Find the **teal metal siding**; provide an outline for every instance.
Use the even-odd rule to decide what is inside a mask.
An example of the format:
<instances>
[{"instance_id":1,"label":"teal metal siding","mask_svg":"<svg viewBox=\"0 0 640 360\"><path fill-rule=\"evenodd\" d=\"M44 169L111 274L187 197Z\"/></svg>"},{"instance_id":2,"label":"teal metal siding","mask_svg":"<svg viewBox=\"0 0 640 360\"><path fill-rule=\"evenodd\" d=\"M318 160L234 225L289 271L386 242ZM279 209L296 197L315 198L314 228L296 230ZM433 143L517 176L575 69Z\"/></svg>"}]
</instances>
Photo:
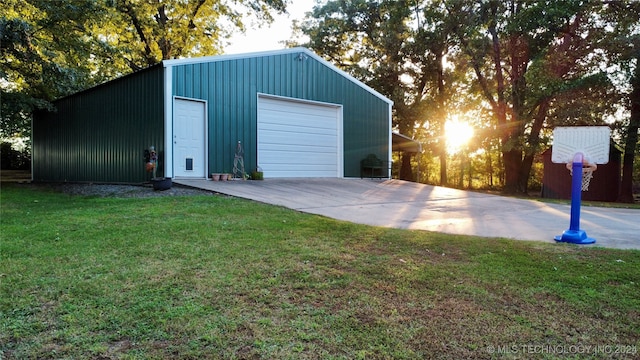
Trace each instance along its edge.
<instances>
[{"instance_id":1,"label":"teal metal siding","mask_svg":"<svg viewBox=\"0 0 640 360\"><path fill-rule=\"evenodd\" d=\"M55 102L57 111L53 113L41 112L34 114L33 127L33 180L38 181L100 182L115 183L137 183L149 180L150 176L144 169L143 152L149 145L154 145L159 152L161 160L164 153L163 69L160 65L146 70L118 79L59 100ZM161 161L158 175L163 174Z\"/></svg>"},{"instance_id":2,"label":"teal metal siding","mask_svg":"<svg viewBox=\"0 0 640 360\"><path fill-rule=\"evenodd\" d=\"M192 64L174 65L172 75L173 95L208 100L209 158L208 173L232 170L235 148L238 140L243 142L245 153L244 159L247 172L256 168L257 144L257 94L260 93L343 105L344 161L344 177L359 177L360 160L371 152L382 158L387 158L389 151L390 126L389 119L389 103L367 91L340 73L311 57L305 56L299 59L299 53L289 53L214 61Z\"/></svg>"}]
</instances>

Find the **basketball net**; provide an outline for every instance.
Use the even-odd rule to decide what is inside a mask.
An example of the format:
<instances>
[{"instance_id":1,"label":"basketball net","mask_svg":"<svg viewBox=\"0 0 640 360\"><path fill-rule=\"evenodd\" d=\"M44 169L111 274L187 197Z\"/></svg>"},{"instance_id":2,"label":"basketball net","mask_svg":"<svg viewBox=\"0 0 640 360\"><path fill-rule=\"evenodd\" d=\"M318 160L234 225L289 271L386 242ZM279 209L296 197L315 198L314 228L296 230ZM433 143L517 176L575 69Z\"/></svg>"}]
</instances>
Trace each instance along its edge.
<instances>
[{"instance_id":1,"label":"basketball net","mask_svg":"<svg viewBox=\"0 0 640 360\"><path fill-rule=\"evenodd\" d=\"M597 170L597 166L598 165L586 162L583 162L583 166L582 171L583 173L582 178L581 191L587 191L591 180L593 176L593 172ZM572 168L573 168L572 162L568 162L566 166L569 171L571 176L573 176L573 172Z\"/></svg>"}]
</instances>

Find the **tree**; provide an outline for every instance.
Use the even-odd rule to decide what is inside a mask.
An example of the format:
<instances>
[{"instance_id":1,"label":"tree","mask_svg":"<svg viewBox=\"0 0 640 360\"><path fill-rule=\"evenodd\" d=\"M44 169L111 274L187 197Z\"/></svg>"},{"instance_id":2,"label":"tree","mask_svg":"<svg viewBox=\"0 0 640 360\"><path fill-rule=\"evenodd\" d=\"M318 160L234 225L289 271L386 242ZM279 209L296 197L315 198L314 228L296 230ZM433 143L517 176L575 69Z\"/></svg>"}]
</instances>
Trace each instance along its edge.
<instances>
[{"instance_id":1,"label":"tree","mask_svg":"<svg viewBox=\"0 0 640 360\"><path fill-rule=\"evenodd\" d=\"M324 6L318 6L300 29L312 39L307 45L394 101L394 126L408 135L431 130L430 137L444 139L444 120L454 112L465 112L473 106L482 123L477 140L487 151L487 167L504 179L504 191L526 193L535 157L548 145L552 127L571 125L603 125L632 94L621 91L610 70L612 66L634 68L615 60L625 53L623 43L629 44L638 23L637 3L626 1L566 0L561 1L477 0L382 1L330 1ZM445 141L439 140L433 149L441 159L441 183L447 183ZM636 146L635 122L631 120L626 144ZM499 140L500 157L493 158L495 139ZM491 122L485 123L485 114L490 114ZM621 41L611 41L614 33ZM427 119L430 125L428 130L423 127Z\"/></svg>"},{"instance_id":2,"label":"tree","mask_svg":"<svg viewBox=\"0 0 640 360\"><path fill-rule=\"evenodd\" d=\"M328 1L324 6L316 6L310 17L300 26L300 31L310 37L310 41L304 45L314 50L357 78L371 86L394 101L393 125L400 133L411 136L416 134L427 122L437 131L434 135L441 161L440 179L443 184L447 183L446 168L446 144L444 134L444 124L446 117L447 100L451 91L450 75L444 67L444 59L450 47L450 31L453 25L444 15L444 9L439 1L374 1L357 0L353 1ZM403 154L401 161L400 178L413 179L410 154Z\"/></svg>"},{"instance_id":3,"label":"tree","mask_svg":"<svg viewBox=\"0 0 640 360\"><path fill-rule=\"evenodd\" d=\"M445 71L445 58L449 52L455 45L453 41L453 34L456 24L447 16L444 1L431 1L424 5L422 20L416 3L416 13L417 30L411 53L411 61L422 65L422 78L427 86L427 80L433 81L432 100L433 111L431 117L433 125L436 130L436 141L440 163L440 185L447 185L448 181L447 172L447 146L445 125L450 106L454 81L452 72ZM436 77L430 79L428 74Z\"/></svg>"},{"instance_id":4,"label":"tree","mask_svg":"<svg viewBox=\"0 0 640 360\"><path fill-rule=\"evenodd\" d=\"M29 116L33 109L50 107L50 101L93 84L95 67L84 59L90 55L95 44L93 40L84 36L86 27L94 16L100 16L100 9L91 1L79 1L60 4L56 2L41 0L20 1L16 0L4 0L6 11L0 19L0 70L2 94L0 122L1 121L0 135L5 137L28 135L30 130Z\"/></svg>"},{"instance_id":5,"label":"tree","mask_svg":"<svg viewBox=\"0 0 640 360\"><path fill-rule=\"evenodd\" d=\"M605 36L605 49L609 59L610 67L617 68L616 75L622 75L628 79L629 87L622 84L618 88L628 119L626 124L622 124L623 130L624 149L623 166L621 186L618 201L633 203L633 190L634 160L637 155L640 146L638 133L640 129L640 3L618 1L606 4L601 13L601 21L607 24L607 30Z\"/></svg>"},{"instance_id":6,"label":"tree","mask_svg":"<svg viewBox=\"0 0 640 360\"><path fill-rule=\"evenodd\" d=\"M219 54L224 47L225 41L236 30L244 31L243 20L250 16L256 16L259 22L273 22L272 12L284 12L286 8L285 0L237 0L233 4L220 0L196 0L192 1L172 0L111 0L107 2L112 14L111 20L115 26L109 30L122 29L115 34L106 32L103 34L119 45L121 55L134 71L157 63L164 59Z\"/></svg>"},{"instance_id":7,"label":"tree","mask_svg":"<svg viewBox=\"0 0 640 360\"><path fill-rule=\"evenodd\" d=\"M570 123L570 119L549 116L561 114L563 108L582 115L579 120L579 124L592 124L603 123L604 114L614 112L610 102L602 101L602 95L609 96L612 92L612 84L598 67L603 62L602 53L596 50L603 35L593 14L600 10L602 3L594 1L491 1L451 1L447 3L450 16L457 18L460 25L456 30L457 37L473 68L475 79L495 118L505 169L505 192L526 192L532 164L535 154L539 153L544 127ZM598 113L586 110L598 101L601 105ZM562 98L574 101L571 107L558 103Z\"/></svg>"},{"instance_id":8,"label":"tree","mask_svg":"<svg viewBox=\"0 0 640 360\"><path fill-rule=\"evenodd\" d=\"M3 15L0 19L0 86L2 90L0 121L0 136L28 136L30 129L30 114L34 109L50 108L53 100L171 58L217 54L221 52L232 31L245 29L242 20L249 16L255 16L259 23L272 20L272 13L285 11L286 0L238 0L231 3L223 0L198 0L194 1L172 0L2 0Z\"/></svg>"},{"instance_id":9,"label":"tree","mask_svg":"<svg viewBox=\"0 0 640 360\"><path fill-rule=\"evenodd\" d=\"M618 201L634 203L633 192L633 178L634 160L638 153L640 146L638 133L640 129L640 51L636 51L635 58L635 70L631 81L631 85L633 89L630 95L630 118L626 133L625 148L623 162L623 175L621 185L621 191Z\"/></svg>"}]
</instances>

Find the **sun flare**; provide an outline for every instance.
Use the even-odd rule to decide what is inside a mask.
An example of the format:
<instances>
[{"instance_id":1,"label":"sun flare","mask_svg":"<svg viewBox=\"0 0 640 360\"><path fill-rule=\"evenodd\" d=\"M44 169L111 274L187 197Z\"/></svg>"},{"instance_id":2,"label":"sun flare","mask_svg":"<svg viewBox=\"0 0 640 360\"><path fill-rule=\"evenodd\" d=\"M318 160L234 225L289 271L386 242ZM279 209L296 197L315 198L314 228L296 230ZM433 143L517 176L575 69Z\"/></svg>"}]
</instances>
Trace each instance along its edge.
<instances>
[{"instance_id":1,"label":"sun flare","mask_svg":"<svg viewBox=\"0 0 640 360\"><path fill-rule=\"evenodd\" d=\"M473 127L466 122L457 119L453 120L448 120L445 124L445 128L447 151L449 154L453 154L461 150L469 141L473 136Z\"/></svg>"}]
</instances>

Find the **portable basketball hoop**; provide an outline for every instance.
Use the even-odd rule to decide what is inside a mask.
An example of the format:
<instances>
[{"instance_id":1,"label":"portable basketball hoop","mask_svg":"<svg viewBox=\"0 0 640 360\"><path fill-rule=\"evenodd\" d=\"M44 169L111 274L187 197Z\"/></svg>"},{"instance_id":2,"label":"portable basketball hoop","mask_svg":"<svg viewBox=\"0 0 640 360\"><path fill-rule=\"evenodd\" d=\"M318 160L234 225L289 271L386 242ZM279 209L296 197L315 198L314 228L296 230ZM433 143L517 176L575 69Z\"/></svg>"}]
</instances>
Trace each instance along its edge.
<instances>
[{"instance_id":1,"label":"portable basketball hoop","mask_svg":"<svg viewBox=\"0 0 640 360\"><path fill-rule=\"evenodd\" d=\"M587 191L594 172L597 170L597 165L594 163L590 163L587 161L583 160L582 174L581 191ZM569 171L571 176L573 176L573 162L569 162L565 165Z\"/></svg>"},{"instance_id":2,"label":"portable basketball hoop","mask_svg":"<svg viewBox=\"0 0 640 360\"><path fill-rule=\"evenodd\" d=\"M586 126L582 127L558 127L554 129L553 136L552 163L565 163L572 177L571 210L570 228L561 235L555 237L555 241L579 244L590 244L595 243L595 239L588 237L585 231L579 229L580 218L581 192L588 190L590 182L597 168L597 164L606 164L609 159L609 146L611 129L607 126Z\"/></svg>"}]
</instances>

